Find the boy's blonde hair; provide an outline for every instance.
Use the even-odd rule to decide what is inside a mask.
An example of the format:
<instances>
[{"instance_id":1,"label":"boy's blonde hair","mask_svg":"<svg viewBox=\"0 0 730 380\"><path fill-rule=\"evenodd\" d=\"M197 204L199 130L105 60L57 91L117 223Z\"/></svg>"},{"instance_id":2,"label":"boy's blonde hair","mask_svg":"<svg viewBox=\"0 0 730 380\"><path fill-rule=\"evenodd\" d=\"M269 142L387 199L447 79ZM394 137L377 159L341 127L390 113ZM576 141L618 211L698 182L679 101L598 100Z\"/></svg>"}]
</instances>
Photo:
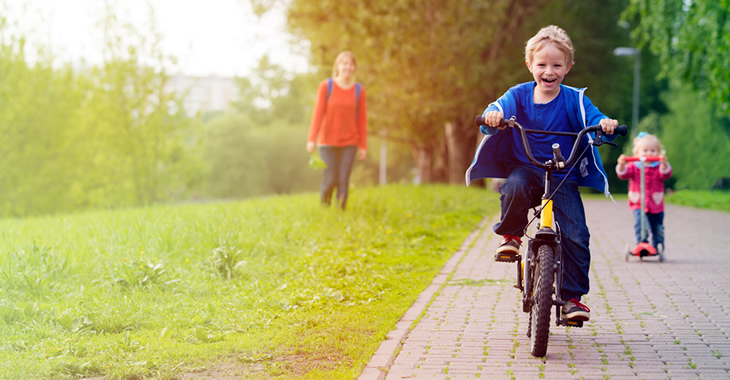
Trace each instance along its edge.
<instances>
[{"instance_id":1,"label":"boy's blonde hair","mask_svg":"<svg viewBox=\"0 0 730 380\"><path fill-rule=\"evenodd\" d=\"M574 62L574 51L572 41L566 32L561 28L555 25L551 25L541 29L538 33L527 41L525 51L525 57L526 61L531 63L535 53L547 45L551 43L563 53L567 59L567 64L570 64Z\"/></svg>"},{"instance_id":2,"label":"boy's blonde hair","mask_svg":"<svg viewBox=\"0 0 730 380\"><path fill-rule=\"evenodd\" d=\"M339 53L334 62L333 69L333 77L337 77L339 73L338 72L338 66L341 61L345 58L350 58L355 66L356 69L357 67L357 63L356 59L354 55L351 51L343 51Z\"/></svg>"},{"instance_id":3,"label":"boy's blonde hair","mask_svg":"<svg viewBox=\"0 0 730 380\"><path fill-rule=\"evenodd\" d=\"M633 143L633 149L632 151L634 156L637 156L638 154L639 145L643 143L644 144L651 144L657 147L657 151L661 154L665 153L664 149L658 137L654 135L645 132L641 132L638 136L634 138Z\"/></svg>"}]
</instances>

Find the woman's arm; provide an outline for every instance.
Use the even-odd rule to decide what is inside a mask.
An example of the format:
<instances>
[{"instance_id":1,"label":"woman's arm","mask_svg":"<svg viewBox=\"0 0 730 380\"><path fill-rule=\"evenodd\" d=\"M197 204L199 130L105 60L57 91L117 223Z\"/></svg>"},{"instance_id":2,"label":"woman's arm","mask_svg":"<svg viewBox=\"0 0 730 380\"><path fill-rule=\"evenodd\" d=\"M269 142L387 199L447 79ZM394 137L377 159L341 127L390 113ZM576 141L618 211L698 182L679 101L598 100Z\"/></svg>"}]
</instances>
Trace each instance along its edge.
<instances>
[{"instance_id":1,"label":"woman's arm","mask_svg":"<svg viewBox=\"0 0 730 380\"><path fill-rule=\"evenodd\" d=\"M320 83L315 101L307 142L307 151L311 153L315 148L317 139L325 112L327 91L327 81L325 80Z\"/></svg>"},{"instance_id":2,"label":"woman's arm","mask_svg":"<svg viewBox=\"0 0 730 380\"><path fill-rule=\"evenodd\" d=\"M365 88L361 86L359 102L358 109L357 122L357 126L359 137L359 149L358 158L361 160L365 158L366 151L367 147L367 98Z\"/></svg>"}]
</instances>

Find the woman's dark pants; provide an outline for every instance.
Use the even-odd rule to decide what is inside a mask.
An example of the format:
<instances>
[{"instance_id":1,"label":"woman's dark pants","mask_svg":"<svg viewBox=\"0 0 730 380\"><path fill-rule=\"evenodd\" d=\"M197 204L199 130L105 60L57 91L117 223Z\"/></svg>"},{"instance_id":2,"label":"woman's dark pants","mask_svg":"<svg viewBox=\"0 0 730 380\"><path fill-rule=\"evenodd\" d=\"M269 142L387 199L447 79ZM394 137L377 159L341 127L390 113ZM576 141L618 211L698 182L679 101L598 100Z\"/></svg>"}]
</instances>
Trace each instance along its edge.
<instances>
[{"instance_id":1,"label":"woman's dark pants","mask_svg":"<svg viewBox=\"0 0 730 380\"><path fill-rule=\"evenodd\" d=\"M337 203L343 210L345 209L348 195L349 179L357 150L357 146L346 146L342 147L328 146L320 146L320 156L327 166L323 172L323 178L321 186L321 203L328 206L330 205L333 192L337 188Z\"/></svg>"}]
</instances>

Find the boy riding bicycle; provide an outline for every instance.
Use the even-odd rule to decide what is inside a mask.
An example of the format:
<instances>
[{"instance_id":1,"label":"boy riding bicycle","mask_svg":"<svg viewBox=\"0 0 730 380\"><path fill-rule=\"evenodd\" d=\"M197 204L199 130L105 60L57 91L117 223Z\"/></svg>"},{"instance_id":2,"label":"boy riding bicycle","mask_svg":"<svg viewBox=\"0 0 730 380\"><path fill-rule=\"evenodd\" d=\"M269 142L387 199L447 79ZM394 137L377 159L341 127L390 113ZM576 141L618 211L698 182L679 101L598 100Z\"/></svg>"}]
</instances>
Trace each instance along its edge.
<instances>
[{"instance_id":1,"label":"boy riding bicycle","mask_svg":"<svg viewBox=\"0 0 730 380\"><path fill-rule=\"evenodd\" d=\"M529 209L540 205L543 186L543 172L529 162L519 135L502 123L505 117L512 116L531 129L551 131L577 132L589 125L600 124L606 134L612 135L619 122L602 114L584 94L584 90L562 85L562 81L573 65L573 48L571 40L563 29L553 25L543 28L526 43L525 56L528 69L533 75L535 81L519 84L511 88L496 101L490 104L484 112L485 124L479 128L486 135L466 175L467 183L478 178L507 178L500 188L501 213L500 220L494 227L494 232L505 237L496 252L501 255L507 254L518 255L522 236L527 225ZM561 207L555 210L555 218L562 232L561 248L564 253L562 299L568 300L563 307L564 318L586 321L590 319L590 310L579 301L589 290L588 272L590 267L589 234L578 186L587 186L602 191L609 197L607 178L597 148L593 147L587 155L579 159L574 170L555 172L552 191L556 191L553 198ZM562 146L573 146L572 138L568 136L539 135L531 134L529 138L532 147L538 147L531 153L541 162L552 159L551 143L558 143Z\"/></svg>"}]
</instances>

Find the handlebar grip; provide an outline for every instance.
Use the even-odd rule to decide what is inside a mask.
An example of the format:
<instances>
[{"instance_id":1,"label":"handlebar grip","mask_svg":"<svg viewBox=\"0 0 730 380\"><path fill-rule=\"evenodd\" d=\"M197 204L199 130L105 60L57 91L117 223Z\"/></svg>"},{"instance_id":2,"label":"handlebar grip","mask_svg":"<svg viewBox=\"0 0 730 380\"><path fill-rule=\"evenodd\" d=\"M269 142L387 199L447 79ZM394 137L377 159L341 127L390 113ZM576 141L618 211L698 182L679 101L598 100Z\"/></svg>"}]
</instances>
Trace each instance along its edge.
<instances>
[{"instance_id":1,"label":"handlebar grip","mask_svg":"<svg viewBox=\"0 0 730 380\"><path fill-rule=\"evenodd\" d=\"M614 133L619 135L620 136L626 136L628 132L628 127L625 125L621 125L615 128Z\"/></svg>"},{"instance_id":2,"label":"handlebar grip","mask_svg":"<svg viewBox=\"0 0 730 380\"><path fill-rule=\"evenodd\" d=\"M485 117L482 115L477 115L475 121L476 126L486 125L485 124Z\"/></svg>"},{"instance_id":3,"label":"handlebar grip","mask_svg":"<svg viewBox=\"0 0 730 380\"><path fill-rule=\"evenodd\" d=\"M483 115L478 115L477 117L476 115L475 122L476 126L488 125L487 124L485 118ZM499 127L507 126L507 120L505 119L503 119L500 123Z\"/></svg>"},{"instance_id":4,"label":"handlebar grip","mask_svg":"<svg viewBox=\"0 0 730 380\"><path fill-rule=\"evenodd\" d=\"M648 157L644 157L645 161L651 162L660 161L660 157L656 156L646 156ZM628 162L641 161L641 158L639 157L625 157L625 160Z\"/></svg>"}]
</instances>

